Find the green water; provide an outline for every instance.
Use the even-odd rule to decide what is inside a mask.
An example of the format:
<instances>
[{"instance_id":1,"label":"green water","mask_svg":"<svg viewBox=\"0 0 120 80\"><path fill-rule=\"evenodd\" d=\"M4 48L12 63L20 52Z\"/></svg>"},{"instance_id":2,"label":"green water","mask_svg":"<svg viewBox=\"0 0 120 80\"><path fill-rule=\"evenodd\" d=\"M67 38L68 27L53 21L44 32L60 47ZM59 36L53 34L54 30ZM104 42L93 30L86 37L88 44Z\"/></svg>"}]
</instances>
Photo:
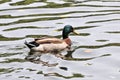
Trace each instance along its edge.
<instances>
[{"instance_id":1,"label":"green water","mask_svg":"<svg viewBox=\"0 0 120 80\"><path fill-rule=\"evenodd\" d=\"M120 53L120 0L0 0L0 80L119 80L120 78L120 57L119 59ZM79 35L75 35L71 34L70 37L73 43L72 46L72 50L67 52L67 51L60 53L67 56L65 59L59 58L52 54L46 54L42 55L40 59L45 62L34 61L30 61L25 59L29 54L29 50L24 44L25 40L30 41L34 39L34 38L38 38L47 36L51 36L61 38L61 34L63 27L68 24L72 25L76 31L80 33Z\"/></svg>"}]
</instances>

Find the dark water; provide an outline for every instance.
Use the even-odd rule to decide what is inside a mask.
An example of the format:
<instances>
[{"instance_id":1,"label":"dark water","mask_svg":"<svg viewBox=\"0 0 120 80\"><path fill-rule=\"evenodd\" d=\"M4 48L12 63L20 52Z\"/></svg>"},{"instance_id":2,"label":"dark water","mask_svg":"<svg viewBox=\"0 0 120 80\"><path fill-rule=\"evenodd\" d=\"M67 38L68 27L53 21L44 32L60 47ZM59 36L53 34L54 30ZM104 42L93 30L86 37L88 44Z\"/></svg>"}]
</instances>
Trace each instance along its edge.
<instances>
[{"instance_id":1,"label":"dark water","mask_svg":"<svg viewBox=\"0 0 120 80\"><path fill-rule=\"evenodd\" d=\"M0 80L119 80L120 78L120 0L0 0ZM73 51L68 52L64 52L61 54L65 54L69 53L69 58L65 59L58 58L51 54L46 54L41 56L41 59L52 64L57 63L57 66L47 66L43 64L39 64L25 60L25 57L29 54L29 50L24 44L24 40L33 40L33 38L48 36L54 36L60 38L61 36L61 30L65 24L69 24L75 27L76 31L80 33L80 35L71 35L70 37L73 42Z\"/></svg>"}]
</instances>

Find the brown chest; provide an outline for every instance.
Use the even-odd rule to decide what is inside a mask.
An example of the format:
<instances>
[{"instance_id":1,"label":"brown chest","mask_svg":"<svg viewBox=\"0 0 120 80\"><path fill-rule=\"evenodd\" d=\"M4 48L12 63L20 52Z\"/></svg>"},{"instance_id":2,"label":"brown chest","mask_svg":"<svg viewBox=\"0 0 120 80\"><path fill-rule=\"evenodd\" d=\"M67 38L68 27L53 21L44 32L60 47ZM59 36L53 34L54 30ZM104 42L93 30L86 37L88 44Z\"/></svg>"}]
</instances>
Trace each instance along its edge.
<instances>
[{"instance_id":1,"label":"brown chest","mask_svg":"<svg viewBox=\"0 0 120 80\"><path fill-rule=\"evenodd\" d=\"M71 40L68 38L63 40L69 45L70 47L71 45Z\"/></svg>"}]
</instances>

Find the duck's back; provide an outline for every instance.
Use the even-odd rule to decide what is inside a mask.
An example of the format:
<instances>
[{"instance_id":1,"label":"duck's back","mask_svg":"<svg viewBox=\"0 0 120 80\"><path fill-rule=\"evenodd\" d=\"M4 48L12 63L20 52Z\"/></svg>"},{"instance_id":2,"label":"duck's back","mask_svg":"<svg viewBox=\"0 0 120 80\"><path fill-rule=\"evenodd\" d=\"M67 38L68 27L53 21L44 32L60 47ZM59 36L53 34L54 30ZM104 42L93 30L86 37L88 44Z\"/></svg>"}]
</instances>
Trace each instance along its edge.
<instances>
[{"instance_id":1,"label":"duck's back","mask_svg":"<svg viewBox=\"0 0 120 80\"><path fill-rule=\"evenodd\" d=\"M51 43L55 43L56 44L64 42L62 39L54 38L48 38L45 37L41 38L35 39L35 42L39 44Z\"/></svg>"}]
</instances>

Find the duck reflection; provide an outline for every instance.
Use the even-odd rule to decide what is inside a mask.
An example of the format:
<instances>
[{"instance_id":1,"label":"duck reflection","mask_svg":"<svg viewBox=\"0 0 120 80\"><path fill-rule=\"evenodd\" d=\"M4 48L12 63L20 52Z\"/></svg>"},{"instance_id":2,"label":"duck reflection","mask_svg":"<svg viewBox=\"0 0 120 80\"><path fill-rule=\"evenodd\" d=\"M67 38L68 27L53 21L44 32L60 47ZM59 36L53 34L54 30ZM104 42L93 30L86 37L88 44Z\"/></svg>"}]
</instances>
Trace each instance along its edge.
<instances>
[{"instance_id":1,"label":"duck reflection","mask_svg":"<svg viewBox=\"0 0 120 80\"><path fill-rule=\"evenodd\" d=\"M91 60L97 58L106 56L110 56L110 54L104 54L99 56L84 58L77 58L73 57L73 53L79 48L73 48L75 49L71 49L66 51L68 53L65 55L63 55L62 52L54 52L49 54L53 54L55 57L60 58L63 60L76 61L84 61ZM47 61L43 61L40 59L43 54L44 56L44 53L31 51L28 53L28 57L27 55L25 59L29 61L34 63L41 64L44 66L46 66L50 67L58 65L58 63L50 64L49 65L49 61L45 62ZM46 54L47 54L47 53L46 52Z\"/></svg>"},{"instance_id":2,"label":"duck reflection","mask_svg":"<svg viewBox=\"0 0 120 80\"><path fill-rule=\"evenodd\" d=\"M49 61L47 62L41 60L41 56L45 54L40 52L34 52L34 51L31 51L28 53L28 56L25 57L26 60L27 60L34 63L33 63L42 64L43 66L48 66L49 67L58 65L58 63L54 63L54 64L49 64ZM53 52L53 53L50 53L50 54L54 55L55 57L63 59L63 60L75 59L72 57L72 54L75 50L69 50L69 51L67 51L67 54L65 55L62 54L62 52ZM47 54L47 53L46 53ZM48 54L49 54L49 53Z\"/></svg>"}]
</instances>

